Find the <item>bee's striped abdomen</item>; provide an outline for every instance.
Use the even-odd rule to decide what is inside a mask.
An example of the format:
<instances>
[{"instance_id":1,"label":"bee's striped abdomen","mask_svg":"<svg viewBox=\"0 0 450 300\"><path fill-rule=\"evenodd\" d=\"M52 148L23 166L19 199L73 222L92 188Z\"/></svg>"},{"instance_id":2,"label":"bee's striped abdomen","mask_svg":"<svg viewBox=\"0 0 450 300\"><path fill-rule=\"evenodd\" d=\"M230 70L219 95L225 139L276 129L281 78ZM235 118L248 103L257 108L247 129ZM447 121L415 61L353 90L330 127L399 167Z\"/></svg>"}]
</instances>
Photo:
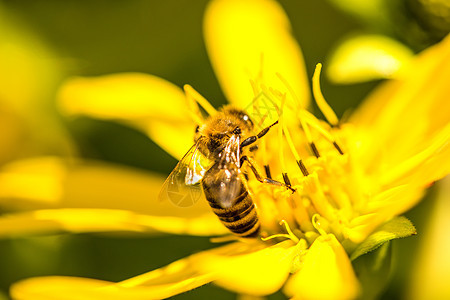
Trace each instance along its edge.
<instances>
[{"instance_id":1,"label":"bee's striped abdomen","mask_svg":"<svg viewBox=\"0 0 450 300\"><path fill-rule=\"evenodd\" d=\"M206 198L213 211L219 218L222 223L232 232L236 235L242 237L256 237L259 233L260 225L255 206L247 190L243 187L241 195L235 200L235 204L228 208L224 208L217 203L213 193L205 193Z\"/></svg>"}]
</instances>

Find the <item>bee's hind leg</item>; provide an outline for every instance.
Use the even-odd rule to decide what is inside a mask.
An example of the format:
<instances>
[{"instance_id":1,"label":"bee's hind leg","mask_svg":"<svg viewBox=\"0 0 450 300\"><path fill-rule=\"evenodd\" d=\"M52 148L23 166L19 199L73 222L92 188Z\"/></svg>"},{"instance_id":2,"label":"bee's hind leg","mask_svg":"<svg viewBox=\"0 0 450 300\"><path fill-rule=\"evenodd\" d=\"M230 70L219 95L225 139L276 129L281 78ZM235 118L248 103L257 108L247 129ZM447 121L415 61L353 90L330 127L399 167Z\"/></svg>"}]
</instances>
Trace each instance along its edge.
<instances>
[{"instance_id":1,"label":"bee's hind leg","mask_svg":"<svg viewBox=\"0 0 450 300\"><path fill-rule=\"evenodd\" d=\"M240 166L242 167L243 163L246 161L250 167L256 178L259 182L284 187L290 190L291 190L293 194L296 190L289 184L283 183L279 181L270 178L264 177L261 174L256 167L256 163L250 157L246 156L242 156L240 160Z\"/></svg>"}]
</instances>

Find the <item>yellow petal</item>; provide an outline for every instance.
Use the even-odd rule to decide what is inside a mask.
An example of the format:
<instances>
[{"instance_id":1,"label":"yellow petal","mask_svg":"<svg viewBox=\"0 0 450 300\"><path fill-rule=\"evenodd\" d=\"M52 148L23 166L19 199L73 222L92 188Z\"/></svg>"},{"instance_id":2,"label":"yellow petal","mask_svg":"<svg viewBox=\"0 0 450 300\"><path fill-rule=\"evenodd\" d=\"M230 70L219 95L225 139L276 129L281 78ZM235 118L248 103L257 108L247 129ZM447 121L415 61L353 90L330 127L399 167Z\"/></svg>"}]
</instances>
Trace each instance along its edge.
<instances>
[{"instance_id":1,"label":"yellow petal","mask_svg":"<svg viewBox=\"0 0 450 300\"><path fill-rule=\"evenodd\" d=\"M450 237L448 233L448 228L450 228L450 203L449 199L450 191L450 177L446 177L442 182L436 202L434 206L432 214L427 217L429 221L420 247L419 254L415 260L415 264L411 273L412 275L407 298L414 300L437 299L450 299L450 287L448 283L450 276L450 256L447 254L450 253Z\"/></svg>"},{"instance_id":2,"label":"yellow petal","mask_svg":"<svg viewBox=\"0 0 450 300\"><path fill-rule=\"evenodd\" d=\"M209 206L199 201L195 206L186 208L178 208L168 201L159 202L158 195L166 176L127 167L96 161L73 161L69 162L57 157L48 156L16 161L4 166L0 171L0 203L10 211L49 208L99 208L131 210L140 213L163 216L191 216L201 213L209 212Z\"/></svg>"},{"instance_id":3,"label":"yellow petal","mask_svg":"<svg viewBox=\"0 0 450 300\"><path fill-rule=\"evenodd\" d=\"M26 113L30 116L37 113L41 113L44 105L48 105L48 100L51 96L60 76L60 67L51 50L43 44L41 40L19 23L10 19L7 12L1 6L0 8L0 53L0 102L14 108L14 110Z\"/></svg>"},{"instance_id":4,"label":"yellow petal","mask_svg":"<svg viewBox=\"0 0 450 300\"><path fill-rule=\"evenodd\" d=\"M425 148L416 154L400 162L389 169L383 172L379 179L380 183L384 185L402 184L406 182L416 181L419 184L428 184L440 179L450 173L450 162L447 157L450 157L450 123L449 123L440 130L436 136L429 136L427 141L422 142L422 146L427 146Z\"/></svg>"},{"instance_id":5,"label":"yellow petal","mask_svg":"<svg viewBox=\"0 0 450 300\"><path fill-rule=\"evenodd\" d=\"M194 123L189 117L187 105L184 94L180 88L158 77L139 73L123 73L89 78L77 77L69 80L63 85L58 94L59 103L62 110L69 115L84 115L95 118L120 121L142 130L170 154L180 159L193 143Z\"/></svg>"},{"instance_id":6,"label":"yellow petal","mask_svg":"<svg viewBox=\"0 0 450 300\"><path fill-rule=\"evenodd\" d=\"M266 0L248 0L244 1L232 0L216 0L209 5L205 15L204 32L207 49L220 83L230 102L242 108L247 108L251 106L252 101L257 95L253 92L250 80L258 81L268 87L273 88L282 92L287 92L286 87L277 76L276 73L280 73L285 80L291 85L300 102L301 107L306 107L309 100L309 86L305 71L301 50L291 34L290 23L281 6L274 1ZM288 92L287 105L293 105L293 100ZM265 96L270 98L267 92Z\"/></svg>"},{"instance_id":7,"label":"yellow petal","mask_svg":"<svg viewBox=\"0 0 450 300\"><path fill-rule=\"evenodd\" d=\"M386 26L384 23L388 22L387 15L387 9L390 7L383 1L373 0L369 1L349 0L329 0L329 2L333 4L344 12L350 14L354 17L360 18L365 22L377 22L378 26Z\"/></svg>"},{"instance_id":8,"label":"yellow petal","mask_svg":"<svg viewBox=\"0 0 450 300\"><path fill-rule=\"evenodd\" d=\"M225 228L212 213L201 215L194 218L172 217L164 217L139 214L129 211L124 210L102 209L88 209L67 208L63 209L58 209L36 210L31 212L27 212L1 215L0 220L0 237L8 237L21 235L40 234L50 234L63 231L64 232L80 233L93 232L134 232L149 233L160 232L176 234L203 236L226 234L227 232Z\"/></svg>"},{"instance_id":9,"label":"yellow petal","mask_svg":"<svg viewBox=\"0 0 450 300\"><path fill-rule=\"evenodd\" d=\"M423 197L425 191L422 184L404 184L406 185L399 186L383 191L368 201L368 202L361 212L361 215L353 219L350 224L350 227L346 229L346 233L349 239L355 243L360 243L366 239L369 235L373 233L376 228L394 217L402 214L416 205Z\"/></svg>"},{"instance_id":10,"label":"yellow petal","mask_svg":"<svg viewBox=\"0 0 450 300\"><path fill-rule=\"evenodd\" d=\"M450 86L447 79L450 78L450 36L440 43L428 49L419 55L399 79L390 81L379 88L369 97L361 108L353 115L351 122L357 124L360 131L356 136L360 135L362 147L359 152L363 158L361 162L365 163L365 167L369 172L383 174L385 169L396 165L412 157L429 146L434 137L439 135L441 131L450 121L450 107L447 102L450 91ZM363 138L363 135L376 138Z\"/></svg>"},{"instance_id":11,"label":"yellow petal","mask_svg":"<svg viewBox=\"0 0 450 300\"><path fill-rule=\"evenodd\" d=\"M38 209L79 208L105 209L129 211L123 215L112 212L112 217L118 217L117 222L130 213L136 213L140 217L128 224L132 227L138 225L164 232L206 235L221 234L226 232L210 209L206 201L199 201L191 207L176 207L169 201L159 201L158 195L164 181L164 177L130 168L97 162L74 162L70 163L54 157L41 157L15 162L3 167L0 173L0 203L6 211ZM95 221L97 217L102 226L108 227L107 221L101 222L101 210L94 214L85 209L86 217L84 225L76 224L82 221L71 218L65 218L65 212L56 210L43 220L38 217L43 215L29 213L14 215L14 219L7 219L19 229L10 229L11 233L20 232L19 228L32 230L32 224L41 224L38 231L42 232L50 224L54 226L46 229L61 230L83 225L86 231L95 231ZM72 216L77 214L69 211L67 216ZM20 225L21 221L26 221L30 223Z\"/></svg>"},{"instance_id":12,"label":"yellow petal","mask_svg":"<svg viewBox=\"0 0 450 300\"><path fill-rule=\"evenodd\" d=\"M294 247L287 247L283 245L277 245L272 247L247 254L233 255L216 255L212 254L206 257L203 257L198 261L197 266L202 272L216 274L215 283L225 288L239 293L260 296L274 293L281 288L288 276L291 268L294 251Z\"/></svg>"},{"instance_id":13,"label":"yellow petal","mask_svg":"<svg viewBox=\"0 0 450 300\"><path fill-rule=\"evenodd\" d=\"M235 254L244 251L251 251L252 246L244 246L240 243L234 243L218 248L199 253L172 263L165 267L116 283L85 278L56 276L52 277L40 277L24 280L14 284L11 288L11 295L13 299L19 299L23 300L30 299L36 300L51 299L65 300L84 299L125 299L129 300L140 299L163 299L188 291L212 281L216 278L216 274L209 272L205 273L198 270L198 262L209 257L211 255L218 255Z\"/></svg>"},{"instance_id":14,"label":"yellow petal","mask_svg":"<svg viewBox=\"0 0 450 300\"><path fill-rule=\"evenodd\" d=\"M398 42L385 36L375 35L361 35L352 37L344 41L333 53L327 68L326 67L328 77L335 83L344 83L344 84L361 82L370 80L393 77L404 65L408 64L413 56L413 52L405 46Z\"/></svg>"},{"instance_id":15,"label":"yellow petal","mask_svg":"<svg viewBox=\"0 0 450 300\"><path fill-rule=\"evenodd\" d=\"M16 157L22 157L47 152L62 154L73 154L73 146L59 119L51 108L54 91L62 76L61 66L54 53L36 36L16 20L11 20L7 12L0 6L0 130L1 134L0 147L0 164Z\"/></svg>"},{"instance_id":16,"label":"yellow petal","mask_svg":"<svg viewBox=\"0 0 450 300\"><path fill-rule=\"evenodd\" d=\"M284 290L287 295L296 299L355 299L359 292L359 284L354 273L353 268L347 255L341 244L337 240L334 235L330 234L326 236L321 236L316 239L309 249L302 262L301 269L289 279Z\"/></svg>"},{"instance_id":17,"label":"yellow petal","mask_svg":"<svg viewBox=\"0 0 450 300\"><path fill-rule=\"evenodd\" d=\"M52 277L41 277L33 278L18 282L11 287L11 295L13 299L24 299L42 300L46 299L71 300L79 299L92 300L104 299L131 300L164 299L193 289L210 282L214 278L209 274L197 274L193 271L187 258L176 262L166 267L136 277L120 283L116 283L86 278L54 276Z\"/></svg>"}]
</instances>

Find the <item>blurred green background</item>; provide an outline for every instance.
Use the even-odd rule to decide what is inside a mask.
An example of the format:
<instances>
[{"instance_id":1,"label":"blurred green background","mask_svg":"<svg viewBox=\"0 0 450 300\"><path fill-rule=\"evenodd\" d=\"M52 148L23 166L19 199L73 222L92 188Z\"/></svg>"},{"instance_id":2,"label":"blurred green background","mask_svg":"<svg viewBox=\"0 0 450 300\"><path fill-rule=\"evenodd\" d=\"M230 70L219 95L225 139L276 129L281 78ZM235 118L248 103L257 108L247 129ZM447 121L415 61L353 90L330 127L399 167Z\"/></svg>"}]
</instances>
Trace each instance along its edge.
<instances>
[{"instance_id":1,"label":"blurred green background","mask_svg":"<svg viewBox=\"0 0 450 300\"><path fill-rule=\"evenodd\" d=\"M189 1L185 0L151 1L140 0L118 1L94 0L90 1L54 0L14 1L0 1L0 16L32 33L34 37L54 54L52 58L60 70L53 96L56 92L57 83L72 75L90 76L122 72L143 72L159 76L181 86L186 83L191 84L217 107L226 102L208 60L202 36L202 16L208 0ZM6 299L9 285L18 280L32 276L53 275L72 275L119 281L165 265L175 260L203 249L214 247L207 238L200 238L180 236L115 236L88 234L69 235L58 235L8 239L0 240L0 289ZM390 21L376 23L363 17L344 13L325 0L285 0L281 2L291 20L294 34L303 49L307 70L310 78L317 62L326 63L331 50L348 34L356 32L372 32L390 35L417 51L438 40L440 35L425 36L423 32L415 38L407 29L407 22L415 22L410 10L403 10L405 1L390 1L396 5L391 17L402 15L397 23ZM177 162L140 132L117 124L86 118L66 119L57 112L54 103L54 99L51 95L47 101L75 141L82 157L103 160L167 174ZM323 76L322 91L340 117L348 110L354 108L378 82L374 82L351 85L333 85ZM391 285L384 294L383 299L399 299L403 292L414 255L414 251L408 251L396 261L398 268ZM210 285L173 298L178 299L235 299L235 295ZM433 204L431 196L408 215L421 233L425 226L424 217ZM420 236L394 242L395 251L403 249L415 249L420 242ZM283 294L279 293L268 299L284 299ZM46 154L58 154L58 150L48 149Z\"/></svg>"}]
</instances>

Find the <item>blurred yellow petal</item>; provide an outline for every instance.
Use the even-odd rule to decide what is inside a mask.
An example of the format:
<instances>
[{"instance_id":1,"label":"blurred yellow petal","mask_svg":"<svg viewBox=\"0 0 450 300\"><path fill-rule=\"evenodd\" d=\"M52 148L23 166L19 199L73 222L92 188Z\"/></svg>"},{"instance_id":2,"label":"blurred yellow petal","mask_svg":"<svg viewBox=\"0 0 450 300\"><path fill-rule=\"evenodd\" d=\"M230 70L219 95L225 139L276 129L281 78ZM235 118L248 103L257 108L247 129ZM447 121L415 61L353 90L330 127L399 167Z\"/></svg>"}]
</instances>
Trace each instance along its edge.
<instances>
[{"instance_id":1,"label":"blurred yellow petal","mask_svg":"<svg viewBox=\"0 0 450 300\"><path fill-rule=\"evenodd\" d=\"M392 9L389 5L390 3L383 0L369 0L365 1L355 0L327 0L338 8L354 17L356 17L364 22L371 22L376 23L379 27L383 28L386 26L390 26L389 13Z\"/></svg>"},{"instance_id":2,"label":"blurred yellow petal","mask_svg":"<svg viewBox=\"0 0 450 300\"><path fill-rule=\"evenodd\" d=\"M438 299L450 299L450 285L448 284L450 277L450 237L448 233L448 228L450 228L450 177L446 177L440 184L440 189L438 193L437 200L434 205L432 214L428 216L429 222L426 229L418 255L415 260L416 263L413 268L410 285L407 291L408 299L415 300Z\"/></svg>"},{"instance_id":3,"label":"blurred yellow petal","mask_svg":"<svg viewBox=\"0 0 450 300\"><path fill-rule=\"evenodd\" d=\"M182 282L175 286L176 282L169 285L144 287L122 288L113 284L115 283L91 279L83 278L61 277L38 277L16 283L11 290L12 299L23 300L29 299L32 300L47 300L51 299L66 300L75 300L79 299L88 300L108 299L115 300L135 300L164 299L179 293L181 293L202 285L207 283L211 280L201 278L190 278Z\"/></svg>"},{"instance_id":4,"label":"blurred yellow petal","mask_svg":"<svg viewBox=\"0 0 450 300\"><path fill-rule=\"evenodd\" d=\"M29 117L36 116L36 112L32 109L39 109L42 113L42 108L48 105L53 90L56 86L60 76L60 66L53 53L33 33L15 20L10 19L7 12L0 7L0 71L0 103L5 103L13 108L17 111L26 112Z\"/></svg>"},{"instance_id":5,"label":"blurred yellow petal","mask_svg":"<svg viewBox=\"0 0 450 300\"><path fill-rule=\"evenodd\" d=\"M85 278L73 277L40 277L24 280L14 284L11 288L11 295L13 299L19 299L23 300L30 299L36 300L45 299L71 300L78 299L158 299L167 298L180 293L188 291L217 279L216 274L208 272L203 272L198 269L198 263L212 255L219 255L229 253L235 254L248 251L252 248L238 243L234 243L211 250L205 251L177 261L159 269L116 283Z\"/></svg>"},{"instance_id":6,"label":"blurred yellow petal","mask_svg":"<svg viewBox=\"0 0 450 300\"><path fill-rule=\"evenodd\" d=\"M0 164L10 159L43 153L73 154L73 146L66 132L52 108L54 91L63 75L61 65L56 56L39 38L19 22L11 19L7 11L0 7L0 127L1 134L0 147Z\"/></svg>"},{"instance_id":7,"label":"blurred yellow petal","mask_svg":"<svg viewBox=\"0 0 450 300\"><path fill-rule=\"evenodd\" d=\"M31 212L27 212L1 215L0 220L0 237L8 237L21 235L40 234L49 234L62 231L75 233L94 232L120 232L118 231L148 233L161 232L175 234L196 235L201 236L218 235L227 233L225 229L211 212L194 218L172 217L166 217L138 214L134 212L124 210L102 209L88 209L66 208L62 209L35 210Z\"/></svg>"},{"instance_id":8,"label":"blurred yellow petal","mask_svg":"<svg viewBox=\"0 0 450 300\"><path fill-rule=\"evenodd\" d=\"M130 223L131 227L138 225L164 232L206 235L222 234L226 231L213 214L205 201L199 201L191 207L177 207L169 201L158 201L158 195L165 178L158 175L129 168L97 162L74 162L70 163L54 157L41 157L9 163L0 170L0 204L4 211L11 211L25 209L60 208L88 208L130 211L124 214L137 213L140 218ZM47 218L41 219L43 215L29 213L13 215L13 219L6 219L19 227L21 220L29 220L30 224L23 224L26 228L33 229L31 223L44 224L38 231L43 232L48 223L58 230L62 230L73 222L76 229L78 220L71 219L77 213L62 210L60 216L56 209ZM101 210L91 215L89 210L83 210L86 214L85 225L82 220L79 226L85 226L88 231L95 231L95 224L88 225L101 215ZM116 217L115 212L112 210L112 217ZM118 215L119 219L126 215Z\"/></svg>"},{"instance_id":9,"label":"blurred yellow petal","mask_svg":"<svg viewBox=\"0 0 450 300\"><path fill-rule=\"evenodd\" d=\"M287 295L296 299L355 299L359 292L359 284L354 273L352 266L346 252L333 234L318 237L310 247L302 262L301 269L289 279L284 289Z\"/></svg>"},{"instance_id":10,"label":"blurred yellow petal","mask_svg":"<svg viewBox=\"0 0 450 300\"><path fill-rule=\"evenodd\" d=\"M205 273L211 273L216 274L217 278L214 282L223 287L241 294L258 295L266 295L274 293L280 289L288 277L291 268L295 247L288 247L281 245L277 245L248 254L236 255L210 255L199 260L197 267Z\"/></svg>"},{"instance_id":11,"label":"blurred yellow petal","mask_svg":"<svg viewBox=\"0 0 450 300\"><path fill-rule=\"evenodd\" d=\"M249 107L256 96L252 89L250 80L256 81L260 80L264 85L279 91L286 92L286 87L276 75L279 72L292 87L301 102L296 104L305 107L309 104L309 88L302 56L300 48L291 34L291 29L289 21L280 5L274 1L266 0L261 1L251 0L240 1L236 0L218 0L210 3L206 12L204 24L204 32L207 49L215 71L223 90L230 102L242 108ZM293 105L293 101L288 94L287 104Z\"/></svg>"},{"instance_id":12,"label":"blurred yellow petal","mask_svg":"<svg viewBox=\"0 0 450 300\"><path fill-rule=\"evenodd\" d=\"M408 48L397 41L385 36L377 35L362 35L350 38L341 43L336 50L334 50L330 58L327 69L327 74L331 81L338 83L345 84L362 82L376 79L389 78L394 76L401 71L403 67L409 63L413 56L413 52Z\"/></svg>"},{"instance_id":13,"label":"blurred yellow petal","mask_svg":"<svg viewBox=\"0 0 450 300\"><path fill-rule=\"evenodd\" d=\"M181 158L193 143L194 123L189 117L185 96L181 89L167 81L155 76L138 73L123 73L96 77L76 77L68 80L61 88L58 95L59 103L62 110L69 115L84 115L95 118L109 120L119 121L137 128L143 131L170 154L177 158ZM178 138L169 138L174 136Z\"/></svg>"},{"instance_id":14,"label":"blurred yellow petal","mask_svg":"<svg viewBox=\"0 0 450 300\"><path fill-rule=\"evenodd\" d=\"M285 243L261 250L255 251L255 244L232 243L215 249L204 251L173 263L165 267L116 283L85 278L67 277L45 277L29 279L17 283L10 289L13 299L63 299L163 299L184 292L213 281L219 284L229 281L232 285L227 287L235 291L243 291L248 294L261 295L274 292L279 289L288 276L294 249ZM253 262L252 267L242 270L241 263ZM272 276L276 279L274 284ZM211 262L214 265L208 266Z\"/></svg>"},{"instance_id":15,"label":"blurred yellow petal","mask_svg":"<svg viewBox=\"0 0 450 300\"><path fill-rule=\"evenodd\" d=\"M450 86L447 79L450 78L450 36L440 43L426 50L417 57L404 72L401 78L387 82L374 92L353 115L350 121L359 127L355 135L359 140L361 147L356 155L360 155L364 157L361 161L366 164L365 169L372 173L382 174L394 166L407 160L428 148L433 147L433 142L437 138L442 141L441 146L445 145L448 141L448 137L442 136L450 120L450 107L447 102L450 91ZM377 137L371 139L366 137Z\"/></svg>"},{"instance_id":16,"label":"blurred yellow petal","mask_svg":"<svg viewBox=\"0 0 450 300\"><path fill-rule=\"evenodd\" d=\"M384 172L380 178L380 183L385 184L394 184L398 185L407 182L415 181L419 183L428 184L440 179L450 172L450 161L446 158L450 157L450 121L445 127L440 130L436 136L429 136L427 141L422 143L428 147L413 156L401 162L395 166Z\"/></svg>"},{"instance_id":17,"label":"blurred yellow petal","mask_svg":"<svg viewBox=\"0 0 450 300\"><path fill-rule=\"evenodd\" d=\"M24 280L15 284L11 288L11 295L13 299L48 300L48 299L69 300L81 299L86 300L110 299L125 300L131 300L164 299L183 292L188 291L210 282L214 278L209 274L197 274L190 271L190 265L186 259L174 263L168 266L137 277L146 277L145 281L130 286L125 283L115 283L111 282L85 278L56 276L52 277L40 277Z\"/></svg>"}]
</instances>

